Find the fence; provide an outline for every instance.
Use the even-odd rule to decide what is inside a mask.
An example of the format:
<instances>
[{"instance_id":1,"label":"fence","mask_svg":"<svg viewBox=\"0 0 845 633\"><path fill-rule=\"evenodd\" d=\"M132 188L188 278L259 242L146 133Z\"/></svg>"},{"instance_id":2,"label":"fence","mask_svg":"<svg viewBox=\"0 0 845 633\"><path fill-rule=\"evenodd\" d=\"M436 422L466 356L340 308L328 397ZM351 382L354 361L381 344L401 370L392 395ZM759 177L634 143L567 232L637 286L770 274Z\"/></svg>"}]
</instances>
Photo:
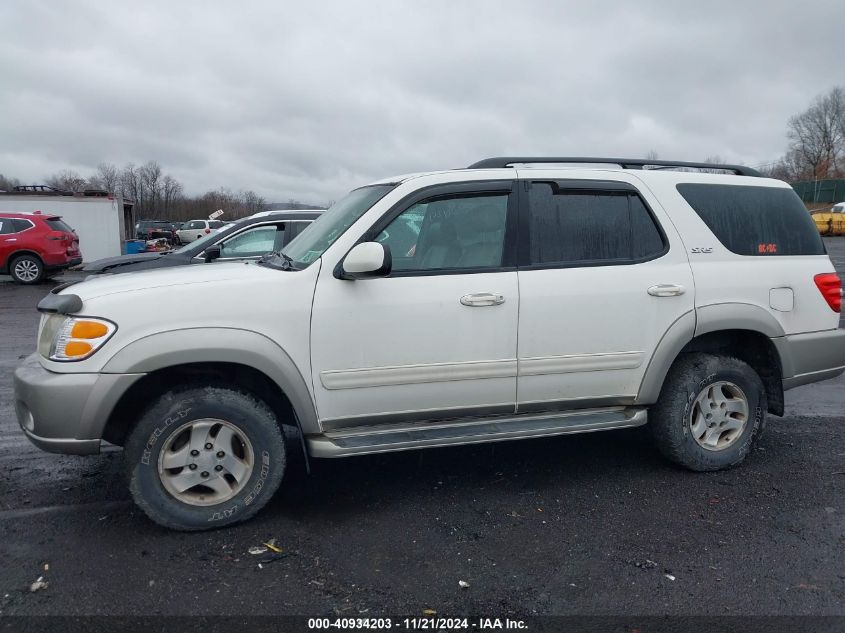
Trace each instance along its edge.
<instances>
[{"instance_id":1,"label":"fence","mask_svg":"<svg viewBox=\"0 0 845 633\"><path fill-rule=\"evenodd\" d=\"M792 183L792 186L803 202L808 203L836 203L845 201L845 179L831 179L829 180L820 180Z\"/></svg>"}]
</instances>

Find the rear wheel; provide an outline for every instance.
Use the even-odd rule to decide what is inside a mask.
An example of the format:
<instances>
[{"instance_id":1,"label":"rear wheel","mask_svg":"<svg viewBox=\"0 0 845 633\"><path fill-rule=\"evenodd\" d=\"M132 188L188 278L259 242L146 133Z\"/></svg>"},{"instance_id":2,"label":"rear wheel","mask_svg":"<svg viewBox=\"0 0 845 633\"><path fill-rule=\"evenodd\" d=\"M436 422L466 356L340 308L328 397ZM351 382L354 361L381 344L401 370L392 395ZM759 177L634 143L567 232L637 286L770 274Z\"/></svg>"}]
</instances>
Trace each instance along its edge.
<instances>
[{"instance_id":1,"label":"rear wheel","mask_svg":"<svg viewBox=\"0 0 845 633\"><path fill-rule=\"evenodd\" d=\"M9 268L9 273L15 282L26 285L39 283L44 277L45 271L43 262L37 256L29 254L16 256L10 263Z\"/></svg>"},{"instance_id":2,"label":"rear wheel","mask_svg":"<svg viewBox=\"0 0 845 633\"><path fill-rule=\"evenodd\" d=\"M658 400L649 413L649 427L660 451L671 461L696 471L709 471L729 468L742 462L762 433L765 421L766 395L761 379L749 365L733 357L701 353L683 354L671 368Z\"/></svg>"},{"instance_id":3,"label":"rear wheel","mask_svg":"<svg viewBox=\"0 0 845 633\"><path fill-rule=\"evenodd\" d=\"M125 450L131 493L135 501L151 519L166 527L189 531L226 526L248 519L260 510L274 494L281 482L286 464L284 438L274 414L266 404L247 393L220 386L193 386L164 393L142 417L127 439Z\"/></svg>"}]
</instances>

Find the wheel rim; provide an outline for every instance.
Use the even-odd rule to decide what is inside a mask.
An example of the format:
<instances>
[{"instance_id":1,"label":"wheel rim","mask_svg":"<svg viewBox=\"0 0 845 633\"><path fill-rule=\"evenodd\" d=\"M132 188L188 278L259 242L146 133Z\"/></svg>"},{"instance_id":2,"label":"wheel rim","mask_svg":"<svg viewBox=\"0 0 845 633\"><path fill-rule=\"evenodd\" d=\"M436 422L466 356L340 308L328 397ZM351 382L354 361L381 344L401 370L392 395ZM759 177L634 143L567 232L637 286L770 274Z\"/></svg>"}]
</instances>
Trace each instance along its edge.
<instances>
[{"instance_id":1,"label":"wheel rim","mask_svg":"<svg viewBox=\"0 0 845 633\"><path fill-rule=\"evenodd\" d=\"M164 442L158 461L158 473L164 488L176 499L186 504L200 506L214 505L225 502L239 493L250 479L254 466L254 453L250 441L240 429L225 420L208 418L190 421L176 429Z\"/></svg>"},{"instance_id":2,"label":"wheel rim","mask_svg":"<svg viewBox=\"0 0 845 633\"><path fill-rule=\"evenodd\" d=\"M22 281L30 282L37 279L39 272L39 268L37 263L29 259L21 259L15 263L14 268L15 276Z\"/></svg>"},{"instance_id":3,"label":"wheel rim","mask_svg":"<svg viewBox=\"0 0 845 633\"><path fill-rule=\"evenodd\" d=\"M736 384L726 381L718 381L704 388L695 399L689 418L689 426L692 436L699 445L705 449L714 451L723 450L733 445L742 434L748 419L749 406L747 396Z\"/></svg>"}]
</instances>

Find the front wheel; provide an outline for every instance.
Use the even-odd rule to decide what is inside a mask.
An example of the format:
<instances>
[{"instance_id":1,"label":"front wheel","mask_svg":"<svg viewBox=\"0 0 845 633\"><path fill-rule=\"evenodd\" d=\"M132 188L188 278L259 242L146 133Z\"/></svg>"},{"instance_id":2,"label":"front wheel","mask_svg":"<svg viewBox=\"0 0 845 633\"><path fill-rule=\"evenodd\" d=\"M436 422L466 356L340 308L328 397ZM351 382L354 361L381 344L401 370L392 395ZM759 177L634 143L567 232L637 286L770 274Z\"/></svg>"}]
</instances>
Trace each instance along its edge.
<instances>
[{"instance_id":1,"label":"front wheel","mask_svg":"<svg viewBox=\"0 0 845 633\"><path fill-rule=\"evenodd\" d=\"M649 411L649 426L658 448L669 460L695 471L711 471L729 468L743 461L763 432L767 405L765 389L759 376L747 363L733 357L701 353L683 354L673 365L665 382L658 401Z\"/></svg>"},{"instance_id":2,"label":"front wheel","mask_svg":"<svg viewBox=\"0 0 845 633\"><path fill-rule=\"evenodd\" d=\"M173 529L191 531L227 526L250 518L268 502L280 485L286 465L284 438L275 416L266 404L247 393L220 386L195 386L172 390L162 395L146 412L127 438L125 452L131 493L136 503L155 522Z\"/></svg>"}]
</instances>

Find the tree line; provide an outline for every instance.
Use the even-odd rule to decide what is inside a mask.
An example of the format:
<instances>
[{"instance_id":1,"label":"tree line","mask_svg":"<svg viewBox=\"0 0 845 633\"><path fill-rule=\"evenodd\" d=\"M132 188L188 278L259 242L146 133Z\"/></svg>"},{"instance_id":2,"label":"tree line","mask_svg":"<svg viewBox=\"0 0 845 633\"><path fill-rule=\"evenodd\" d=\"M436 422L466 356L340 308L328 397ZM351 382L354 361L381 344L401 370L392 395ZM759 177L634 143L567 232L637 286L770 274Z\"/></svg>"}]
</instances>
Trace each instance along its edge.
<instances>
[{"instance_id":1,"label":"tree line","mask_svg":"<svg viewBox=\"0 0 845 633\"><path fill-rule=\"evenodd\" d=\"M806 110L791 117L787 123L788 146L784 155L772 163L764 166L761 170L768 175L791 182L837 178L845 178L845 87L834 87L830 91L817 96Z\"/></svg>"},{"instance_id":2,"label":"tree line","mask_svg":"<svg viewBox=\"0 0 845 633\"><path fill-rule=\"evenodd\" d=\"M46 178L42 183L59 190L77 192L95 189L118 194L135 202L135 217L139 219L164 219L178 221L204 218L221 208L224 212L223 219L229 220L247 216L268 209L266 200L251 189L234 191L223 187L195 196L186 195L180 182L164 171L157 161L149 161L141 165L128 163L121 168L111 163L99 163L94 173L87 178L72 170L62 170ZM6 177L0 174L0 190L10 191L22 184L19 179ZM283 207L305 208L310 207L291 199Z\"/></svg>"}]
</instances>

